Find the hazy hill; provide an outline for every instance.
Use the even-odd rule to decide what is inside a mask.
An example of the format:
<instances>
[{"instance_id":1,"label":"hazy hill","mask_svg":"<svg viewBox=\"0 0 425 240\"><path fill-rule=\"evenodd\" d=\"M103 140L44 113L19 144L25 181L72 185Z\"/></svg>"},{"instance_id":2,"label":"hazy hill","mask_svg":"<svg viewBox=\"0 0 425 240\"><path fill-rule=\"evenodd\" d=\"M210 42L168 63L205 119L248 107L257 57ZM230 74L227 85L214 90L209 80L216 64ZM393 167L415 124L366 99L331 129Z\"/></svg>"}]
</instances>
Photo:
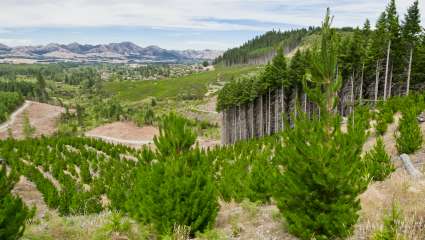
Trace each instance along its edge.
<instances>
[{"instance_id":1,"label":"hazy hill","mask_svg":"<svg viewBox=\"0 0 425 240\"><path fill-rule=\"evenodd\" d=\"M211 60L219 56L223 52L214 50L186 50L182 51L174 50L168 50L155 46L141 47L131 42L123 42L119 43L115 43L95 45L72 43L67 45L63 44L52 43L42 46L27 46L9 47L0 43L0 58L17 58L34 59L42 61L76 61L80 62L89 61L97 61L150 62L175 62L201 60Z\"/></svg>"}]
</instances>

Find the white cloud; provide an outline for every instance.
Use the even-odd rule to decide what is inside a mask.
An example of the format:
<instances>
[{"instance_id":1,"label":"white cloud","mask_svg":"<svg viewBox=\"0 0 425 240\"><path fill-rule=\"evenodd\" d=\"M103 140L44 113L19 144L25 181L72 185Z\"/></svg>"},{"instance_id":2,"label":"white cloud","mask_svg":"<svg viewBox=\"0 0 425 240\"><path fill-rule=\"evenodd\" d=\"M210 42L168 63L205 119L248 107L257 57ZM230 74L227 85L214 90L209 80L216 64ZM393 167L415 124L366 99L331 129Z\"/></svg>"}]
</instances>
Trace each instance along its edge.
<instances>
[{"instance_id":1,"label":"white cloud","mask_svg":"<svg viewBox=\"0 0 425 240\"><path fill-rule=\"evenodd\" d=\"M145 26L163 28L185 28L215 30L265 30L261 27L241 24L220 23L194 20L201 18L230 19L247 19L265 22L278 22L299 25L319 25L326 7L330 6L336 15L335 24L340 26L349 25L361 25L365 18L376 19L381 11L385 9L386 1L378 0L303 0L297 1L287 0L154 0L26 0L0 0L0 21L3 27L15 28L20 27L59 27L76 26L81 27L116 26ZM400 10L405 10L414 0L397 0ZM421 6L423 18L425 17L424 6Z\"/></svg>"}]
</instances>

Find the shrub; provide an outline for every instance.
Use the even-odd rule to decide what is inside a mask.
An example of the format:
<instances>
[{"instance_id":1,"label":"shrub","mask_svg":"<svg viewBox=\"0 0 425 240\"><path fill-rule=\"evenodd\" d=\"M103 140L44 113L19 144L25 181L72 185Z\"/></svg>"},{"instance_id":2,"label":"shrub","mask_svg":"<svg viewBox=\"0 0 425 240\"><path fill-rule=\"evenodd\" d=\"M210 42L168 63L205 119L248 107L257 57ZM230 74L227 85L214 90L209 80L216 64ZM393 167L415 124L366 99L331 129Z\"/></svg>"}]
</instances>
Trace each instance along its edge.
<instances>
[{"instance_id":1,"label":"shrub","mask_svg":"<svg viewBox=\"0 0 425 240\"><path fill-rule=\"evenodd\" d=\"M25 221L30 217L30 213L20 198L13 196L10 192L14 185L16 180L16 175L13 174L7 175L6 170L4 166L0 164L0 239L8 240L12 240L19 239L22 235L24 231L25 227Z\"/></svg>"},{"instance_id":2,"label":"shrub","mask_svg":"<svg viewBox=\"0 0 425 240\"><path fill-rule=\"evenodd\" d=\"M390 157L385 150L385 146L381 137L379 137L376 144L373 149L364 156L364 160L366 165L367 171L371 180L382 181L390 174L395 170Z\"/></svg>"},{"instance_id":3,"label":"shrub","mask_svg":"<svg viewBox=\"0 0 425 240\"><path fill-rule=\"evenodd\" d=\"M360 156L362 146L357 139L362 132L353 132L349 134L342 133L338 124L338 119L332 127L333 131L329 132L330 127L324 123L317 120L309 120L303 117L296 122L296 127L292 130L287 130L285 134L285 146L281 151L282 162L287 163L282 167L286 170L279 178L276 188L277 192L274 197L282 214L289 226L289 231L302 239L330 239L337 236L343 238L350 235L354 225L357 221L359 216L360 204L357 197L366 189L367 183L362 170L364 166Z\"/></svg>"},{"instance_id":4,"label":"shrub","mask_svg":"<svg viewBox=\"0 0 425 240\"><path fill-rule=\"evenodd\" d=\"M202 232L212 226L218 211L218 200L211 164L205 153L198 148L190 150L196 138L186 119L170 114L162 119L160 127L160 136L154 140L157 148L158 161L148 163L140 165L136 173L134 185L126 205L127 211L135 218L153 226L161 234L168 235L172 233L174 226L185 226L189 227L192 235L198 231Z\"/></svg>"},{"instance_id":5,"label":"shrub","mask_svg":"<svg viewBox=\"0 0 425 240\"><path fill-rule=\"evenodd\" d=\"M413 153L418 150L419 150L422 145L423 141L423 136L420 128L417 122L416 115L416 110L409 110L403 113L403 117L400 121L398 129L398 133L396 133L396 145L399 153L401 154L403 153L408 154Z\"/></svg>"},{"instance_id":6,"label":"shrub","mask_svg":"<svg viewBox=\"0 0 425 240\"><path fill-rule=\"evenodd\" d=\"M337 104L337 92L341 85L342 78L337 74L337 47L335 30L330 27L331 18L329 9L322 27L321 48L313 51L310 59L312 66L304 78L303 86L309 97L320 108L320 115L310 120L304 113L294 120L294 128L288 129L283 133L284 144L276 161L280 161L282 172L277 181L275 197L278 206L288 225L288 230L301 239L310 240L343 239L351 235L359 216L358 212L361 208L358 196L367 189L368 182L364 175L364 164L361 158L362 145L365 139L365 131L356 131L358 126L351 127L347 133L343 133L341 129L341 119L333 114Z\"/></svg>"},{"instance_id":7,"label":"shrub","mask_svg":"<svg viewBox=\"0 0 425 240\"><path fill-rule=\"evenodd\" d=\"M385 103L379 107L379 112L377 113L377 117L376 122L377 120L376 127L375 126L377 135L382 135L387 131L388 125L389 124L393 122L394 118L394 112L391 104L387 103Z\"/></svg>"},{"instance_id":8,"label":"shrub","mask_svg":"<svg viewBox=\"0 0 425 240\"><path fill-rule=\"evenodd\" d=\"M403 221L402 214L400 210L397 205L393 203L393 205L390 212L384 217L384 225L382 229L378 231L373 235L372 240L404 240L407 238L404 238L400 233L399 235L399 230L401 226Z\"/></svg>"},{"instance_id":9,"label":"shrub","mask_svg":"<svg viewBox=\"0 0 425 240\"><path fill-rule=\"evenodd\" d=\"M127 209L134 218L153 225L160 234L171 234L173 230L174 225L182 225L190 227L192 234L199 231L201 232L212 226L218 211L218 205L217 194L212 173L210 169L210 163L199 148L183 154L163 158L158 162L151 165L143 166L138 171L134 188L127 203Z\"/></svg>"},{"instance_id":10,"label":"shrub","mask_svg":"<svg viewBox=\"0 0 425 240\"><path fill-rule=\"evenodd\" d=\"M196 140L196 134L190 126L190 122L186 119L171 112L169 115L162 117L159 128L160 132L159 136L155 136L154 141L155 145L157 149L158 153L164 156L169 156L175 154L179 154L185 151L189 150Z\"/></svg>"}]
</instances>

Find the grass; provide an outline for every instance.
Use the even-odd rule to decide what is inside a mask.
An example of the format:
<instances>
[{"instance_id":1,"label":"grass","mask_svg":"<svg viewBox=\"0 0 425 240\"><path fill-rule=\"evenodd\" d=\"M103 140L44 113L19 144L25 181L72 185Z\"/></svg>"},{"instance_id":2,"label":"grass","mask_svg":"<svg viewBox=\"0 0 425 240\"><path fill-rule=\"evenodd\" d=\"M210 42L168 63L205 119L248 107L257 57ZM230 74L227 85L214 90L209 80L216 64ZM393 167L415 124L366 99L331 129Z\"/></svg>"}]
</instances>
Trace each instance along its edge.
<instances>
[{"instance_id":1,"label":"grass","mask_svg":"<svg viewBox=\"0 0 425 240\"><path fill-rule=\"evenodd\" d=\"M217 82L218 81L228 81L233 77L237 77L257 70L257 67L253 66L243 66L245 67L225 68L219 68L213 71L192 74L192 75L176 78L172 78L160 80L132 81L125 81L109 82L104 85L104 89L107 94L115 96L119 101L126 102L137 102L153 96L159 100L168 99L200 99L207 93L209 85Z\"/></svg>"}]
</instances>

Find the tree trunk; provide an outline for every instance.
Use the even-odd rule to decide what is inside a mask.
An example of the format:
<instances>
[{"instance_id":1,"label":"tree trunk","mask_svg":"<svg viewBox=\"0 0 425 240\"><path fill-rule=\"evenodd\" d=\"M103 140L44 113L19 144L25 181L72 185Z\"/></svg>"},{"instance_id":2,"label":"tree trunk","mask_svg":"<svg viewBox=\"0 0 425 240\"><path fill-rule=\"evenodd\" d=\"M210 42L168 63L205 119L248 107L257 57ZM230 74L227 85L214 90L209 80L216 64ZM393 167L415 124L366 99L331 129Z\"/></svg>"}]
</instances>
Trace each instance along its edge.
<instances>
[{"instance_id":1,"label":"tree trunk","mask_svg":"<svg viewBox=\"0 0 425 240\"><path fill-rule=\"evenodd\" d=\"M384 97L383 95L384 102L387 98L387 85L388 81L389 65L390 60L391 44L391 40L389 40L387 52L386 67L385 77L384 88Z\"/></svg>"},{"instance_id":2,"label":"tree trunk","mask_svg":"<svg viewBox=\"0 0 425 240\"><path fill-rule=\"evenodd\" d=\"M259 135L262 136L263 136L263 124L264 120L263 119L263 97L261 94L260 99L260 128Z\"/></svg>"},{"instance_id":3,"label":"tree trunk","mask_svg":"<svg viewBox=\"0 0 425 240\"><path fill-rule=\"evenodd\" d=\"M279 89L275 90L275 95L274 100L275 98L275 117L274 132L278 132L279 122L278 116L279 114L278 115L279 109L279 100L278 102L279 96L279 90L277 90Z\"/></svg>"},{"instance_id":4,"label":"tree trunk","mask_svg":"<svg viewBox=\"0 0 425 240\"><path fill-rule=\"evenodd\" d=\"M361 77L360 87L359 94L359 101L361 105L363 101L363 87L364 75L364 71L365 65L363 62Z\"/></svg>"},{"instance_id":5,"label":"tree trunk","mask_svg":"<svg viewBox=\"0 0 425 240\"><path fill-rule=\"evenodd\" d=\"M222 114L222 120L221 135L221 142L224 146L226 143L225 136L226 130L225 132L226 120L226 111L224 110Z\"/></svg>"},{"instance_id":6,"label":"tree trunk","mask_svg":"<svg viewBox=\"0 0 425 240\"><path fill-rule=\"evenodd\" d=\"M271 91L269 88L268 93L268 112L267 117L268 115L268 122L267 120L268 124L267 135L270 135L271 133Z\"/></svg>"},{"instance_id":7,"label":"tree trunk","mask_svg":"<svg viewBox=\"0 0 425 240\"><path fill-rule=\"evenodd\" d=\"M233 136L232 143L235 143L236 141L236 107L233 107Z\"/></svg>"},{"instance_id":8,"label":"tree trunk","mask_svg":"<svg viewBox=\"0 0 425 240\"><path fill-rule=\"evenodd\" d=\"M252 102L251 103L251 136L249 137L253 138L255 137L254 134L254 111L255 101L254 101Z\"/></svg>"},{"instance_id":9,"label":"tree trunk","mask_svg":"<svg viewBox=\"0 0 425 240\"><path fill-rule=\"evenodd\" d=\"M350 114L353 113L354 109L354 70L351 77L351 92L350 107Z\"/></svg>"},{"instance_id":10,"label":"tree trunk","mask_svg":"<svg viewBox=\"0 0 425 240\"><path fill-rule=\"evenodd\" d=\"M285 118L284 119L285 109L284 93L284 89L282 85L281 92L281 112L280 116L281 120L281 129L283 132L284 128L284 124Z\"/></svg>"},{"instance_id":11,"label":"tree trunk","mask_svg":"<svg viewBox=\"0 0 425 240\"><path fill-rule=\"evenodd\" d=\"M378 99L379 85L380 69L378 68L380 68L379 64L379 60L377 60L376 75L375 90L375 95L374 102L376 106L376 104Z\"/></svg>"},{"instance_id":12,"label":"tree trunk","mask_svg":"<svg viewBox=\"0 0 425 240\"><path fill-rule=\"evenodd\" d=\"M391 98L392 94L392 90L393 74L393 65L391 65L391 69L390 74L389 83L388 98Z\"/></svg>"},{"instance_id":13,"label":"tree trunk","mask_svg":"<svg viewBox=\"0 0 425 240\"><path fill-rule=\"evenodd\" d=\"M406 96L410 95L409 94L410 89L411 73L412 66L413 54L413 45L410 50L409 65L408 70L408 74L406 86Z\"/></svg>"}]
</instances>

